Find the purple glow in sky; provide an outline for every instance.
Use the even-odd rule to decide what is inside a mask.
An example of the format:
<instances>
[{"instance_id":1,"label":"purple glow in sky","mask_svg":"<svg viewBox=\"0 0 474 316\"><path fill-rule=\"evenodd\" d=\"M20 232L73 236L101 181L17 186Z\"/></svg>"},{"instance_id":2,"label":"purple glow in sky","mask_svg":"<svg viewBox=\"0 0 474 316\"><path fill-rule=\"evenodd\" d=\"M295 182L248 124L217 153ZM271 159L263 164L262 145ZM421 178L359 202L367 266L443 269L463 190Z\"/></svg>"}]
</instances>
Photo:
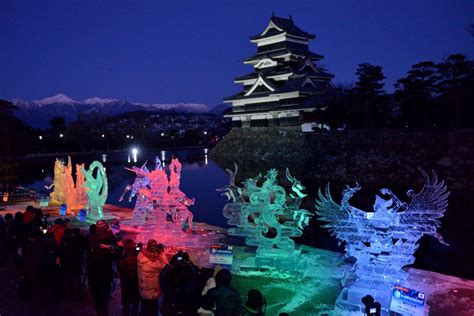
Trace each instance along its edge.
<instances>
[{"instance_id":1,"label":"purple glow in sky","mask_svg":"<svg viewBox=\"0 0 474 316\"><path fill-rule=\"evenodd\" d=\"M272 1L268 0L214 1L110 1L84 0L76 1L54 0L43 1L1 0L0 8L0 98L41 99L61 92L79 100L94 96L152 103L197 102L213 106L222 102L222 98L240 91L240 86L233 83L233 78L250 72L252 67L242 64L243 60L257 50L248 37L263 31L273 11L279 16L287 17L291 14L296 24L304 30L317 36L310 46L313 51L327 56L322 63L335 75L335 82L354 82L357 64L365 62L381 65L387 78L385 87L391 91L394 81L404 75L412 64L425 60L438 61L452 53L463 53L474 58L474 38L467 30L468 25L474 24L474 0L371 1L367 0L341 1Z\"/></svg>"}]
</instances>

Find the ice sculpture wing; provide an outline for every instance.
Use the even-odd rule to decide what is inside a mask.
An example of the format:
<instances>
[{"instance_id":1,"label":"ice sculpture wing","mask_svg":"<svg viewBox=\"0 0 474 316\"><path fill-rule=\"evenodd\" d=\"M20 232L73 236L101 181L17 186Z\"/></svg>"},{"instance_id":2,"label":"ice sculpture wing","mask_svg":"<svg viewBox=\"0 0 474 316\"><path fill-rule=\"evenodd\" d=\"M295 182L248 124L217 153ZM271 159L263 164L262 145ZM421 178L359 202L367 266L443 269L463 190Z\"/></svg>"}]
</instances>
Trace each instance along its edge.
<instances>
[{"instance_id":1,"label":"ice sculpture wing","mask_svg":"<svg viewBox=\"0 0 474 316\"><path fill-rule=\"evenodd\" d=\"M321 218L318 218L322 221L328 222L328 224L324 225L323 228L328 228L332 235L337 234L337 230L338 226L342 223L348 223L350 215L348 211L334 201L331 196L330 191L329 184L325 187L324 193L319 189L318 193L318 197L316 200L316 214Z\"/></svg>"},{"instance_id":2,"label":"ice sculpture wing","mask_svg":"<svg viewBox=\"0 0 474 316\"><path fill-rule=\"evenodd\" d=\"M443 244L447 245L447 244L436 230L441 224L439 220L444 214L448 205L448 201L447 199L450 193L447 189L447 187L443 181L439 181L436 174L433 170L431 179L426 172L421 169L419 169L423 176L425 181L424 185L421 191L416 193L412 190L408 191L407 195L412 199L405 212L401 213L400 220L400 224L408 227L422 234L430 235L436 238Z\"/></svg>"}]
</instances>

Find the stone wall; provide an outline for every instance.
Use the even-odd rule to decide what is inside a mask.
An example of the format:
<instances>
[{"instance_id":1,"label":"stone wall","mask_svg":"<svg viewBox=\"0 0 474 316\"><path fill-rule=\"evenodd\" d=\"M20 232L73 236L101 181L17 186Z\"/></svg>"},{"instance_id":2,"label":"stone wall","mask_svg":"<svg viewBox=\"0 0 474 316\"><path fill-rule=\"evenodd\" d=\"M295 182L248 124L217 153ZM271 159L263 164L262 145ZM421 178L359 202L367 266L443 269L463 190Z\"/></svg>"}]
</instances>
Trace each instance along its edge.
<instances>
[{"instance_id":1,"label":"stone wall","mask_svg":"<svg viewBox=\"0 0 474 316\"><path fill-rule=\"evenodd\" d=\"M465 191L474 191L474 130L456 130L452 131L442 130L413 131L409 130L353 130L302 134L299 127L264 128L234 128L211 152L211 158L222 166L229 168L235 160L240 166L240 170L246 175L246 169L254 169L247 176L253 176L252 172L262 172L269 168L283 169L287 167L300 178L319 182L328 181L351 183L356 180L362 183L388 185L411 185L423 182L417 167L421 167L427 171L434 169L441 179L446 180L450 189Z\"/></svg>"}]
</instances>

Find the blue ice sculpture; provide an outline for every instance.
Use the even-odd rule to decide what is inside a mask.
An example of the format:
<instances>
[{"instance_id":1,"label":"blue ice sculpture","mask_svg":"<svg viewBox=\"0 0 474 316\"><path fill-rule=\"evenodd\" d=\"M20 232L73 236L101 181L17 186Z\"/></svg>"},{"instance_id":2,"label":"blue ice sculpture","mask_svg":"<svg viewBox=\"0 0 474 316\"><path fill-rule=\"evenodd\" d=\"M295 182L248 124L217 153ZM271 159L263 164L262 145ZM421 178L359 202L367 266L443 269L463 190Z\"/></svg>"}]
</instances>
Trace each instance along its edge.
<instances>
[{"instance_id":1,"label":"blue ice sculpture","mask_svg":"<svg viewBox=\"0 0 474 316\"><path fill-rule=\"evenodd\" d=\"M407 265L412 264L415 260L414 253L418 246L419 239L424 235L430 235L436 238L441 243L446 245L441 235L436 231L440 224L439 219L443 216L448 204L447 200L449 193L443 180L439 182L434 170L431 179L427 173L420 169L425 181L422 190L416 194L412 189L408 191L407 196L412 199L410 203L401 202L389 189L380 189L382 196L376 195L373 211L367 212L356 208L350 205L349 200L361 187L357 182L355 187L348 187L343 191L341 203L337 203L332 199L328 184L323 192L319 191L316 203L317 214L320 220L328 223L322 227L327 228L338 239L339 243L345 242L346 257L355 257L356 262L350 271L343 280L344 285L349 287L353 285L364 288L379 289L386 289L406 279L408 273L401 269Z\"/></svg>"},{"instance_id":2,"label":"blue ice sculpture","mask_svg":"<svg viewBox=\"0 0 474 316\"><path fill-rule=\"evenodd\" d=\"M295 249L295 242L289 237L297 237L302 235L303 228L308 224L312 213L300 208L301 200L305 197L304 188L298 180L291 176L287 168L286 175L291 184L292 192L287 196L285 189L277 183L278 170L270 169L265 176L263 183L259 186L260 174L256 177L245 180L242 187L236 186L235 181L238 168L235 164L235 171L227 170L230 176L229 184L218 190L231 201L224 206L224 215L228 220L228 224L238 226L227 230L230 235L245 237L246 244L250 246L257 246L257 256L272 255L291 256Z\"/></svg>"},{"instance_id":3,"label":"blue ice sculpture","mask_svg":"<svg viewBox=\"0 0 474 316\"><path fill-rule=\"evenodd\" d=\"M150 185L150 181L149 177L150 171L146 168L146 162L140 167L133 166L132 168L126 168L124 169L134 172L136 176L133 183L125 187L124 191L119 199L120 203L124 198L127 193L129 193L128 201L131 202L134 197L137 197L132 216L128 223L134 225L141 225L145 223L147 216L153 216L154 211L152 201L142 194L138 193L143 189L146 188Z\"/></svg>"}]
</instances>

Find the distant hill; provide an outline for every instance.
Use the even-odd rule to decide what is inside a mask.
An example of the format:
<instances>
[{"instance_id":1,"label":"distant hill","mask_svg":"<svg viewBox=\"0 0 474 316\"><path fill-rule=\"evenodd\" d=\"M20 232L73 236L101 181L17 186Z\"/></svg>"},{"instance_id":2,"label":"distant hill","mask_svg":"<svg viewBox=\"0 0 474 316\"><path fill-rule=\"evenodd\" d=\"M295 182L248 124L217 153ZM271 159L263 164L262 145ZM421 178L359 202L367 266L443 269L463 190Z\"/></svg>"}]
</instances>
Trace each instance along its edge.
<instances>
[{"instance_id":1,"label":"distant hill","mask_svg":"<svg viewBox=\"0 0 474 316\"><path fill-rule=\"evenodd\" d=\"M80 114L88 116L112 116L130 112L141 111L170 111L190 113L205 113L209 112L209 108L205 104L193 103L159 104L133 103L125 100L111 99L106 99L95 97L89 98L82 101L76 101L65 95L60 93L60 94L40 100L28 101L17 99L10 101L19 108L15 111L15 116L34 128L48 128L50 120L56 116L60 116L64 118L67 124L77 120Z\"/></svg>"},{"instance_id":2,"label":"distant hill","mask_svg":"<svg viewBox=\"0 0 474 316\"><path fill-rule=\"evenodd\" d=\"M222 103L217 105L211 109L210 108L210 112L214 113L215 114L221 115L222 114L227 110L231 108L231 105Z\"/></svg>"}]
</instances>

